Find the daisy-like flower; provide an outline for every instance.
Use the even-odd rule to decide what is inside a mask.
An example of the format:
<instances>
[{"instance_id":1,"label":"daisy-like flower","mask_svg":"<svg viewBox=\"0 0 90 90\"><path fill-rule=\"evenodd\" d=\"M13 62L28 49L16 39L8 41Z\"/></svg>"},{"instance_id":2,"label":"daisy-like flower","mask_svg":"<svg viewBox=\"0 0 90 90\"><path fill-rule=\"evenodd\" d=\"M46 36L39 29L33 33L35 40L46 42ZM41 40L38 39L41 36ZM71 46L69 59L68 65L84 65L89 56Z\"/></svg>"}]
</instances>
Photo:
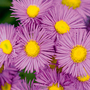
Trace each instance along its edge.
<instances>
[{"instance_id":1,"label":"daisy-like flower","mask_svg":"<svg viewBox=\"0 0 90 90\"><path fill-rule=\"evenodd\" d=\"M42 24L43 22L42 27L46 28L48 34L54 39L57 37L58 39L58 37L63 35L64 34L74 30L74 29L79 28L85 28L85 25L83 20L81 16L77 13L72 10L72 8L68 9L66 6L60 5L56 5L53 9L49 11L49 12L44 18L42 22Z\"/></svg>"},{"instance_id":2,"label":"daisy-like flower","mask_svg":"<svg viewBox=\"0 0 90 90\"><path fill-rule=\"evenodd\" d=\"M15 47L16 43L17 38L16 40L17 35L15 31L15 29L13 25L7 24L0 24L0 68L5 61L7 62L9 60L8 64L10 62L11 63L10 59L11 61L12 59L13 58L17 56L17 54L16 56L14 45Z\"/></svg>"},{"instance_id":3,"label":"daisy-like flower","mask_svg":"<svg viewBox=\"0 0 90 90\"><path fill-rule=\"evenodd\" d=\"M29 90L31 89L26 89L22 88L24 89L18 88L18 84L19 86L22 81L19 76L18 74L10 81L12 82L7 83L9 82L5 82L3 83L5 84L0 86L0 90ZM24 84L21 85L25 85L23 87L26 85ZM18 82L18 83L17 84L17 82Z\"/></svg>"},{"instance_id":4,"label":"daisy-like flower","mask_svg":"<svg viewBox=\"0 0 90 90\"><path fill-rule=\"evenodd\" d=\"M90 0L58 0L55 2L66 6L69 8L71 8L75 11L79 13L82 17L86 19L87 16L90 16Z\"/></svg>"},{"instance_id":5,"label":"daisy-like flower","mask_svg":"<svg viewBox=\"0 0 90 90\"><path fill-rule=\"evenodd\" d=\"M20 78L17 78L18 82L18 84L14 84L17 82L15 80L17 79L15 78L12 83L13 84L11 88L11 90L31 90L30 87L30 81L27 85L26 79L24 80L20 80Z\"/></svg>"},{"instance_id":6,"label":"daisy-like flower","mask_svg":"<svg viewBox=\"0 0 90 90\"><path fill-rule=\"evenodd\" d=\"M39 23L39 22L48 10L51 6L52 4L52 0L44 0L46 1L42 0L13 0L12 2L13 6L11 8L12 11L15 11L11 14L14 15L15 18L19 18L16 20L20 20L22 24L23 22L24 24L27 23L34 21L38 23Z\"/></svg>"},{"instance_id":7,"label":"daisy-like flower","mask_svg":"<svg viewBox=\"0 0 90 90\"><path fill-rule=\"evenodd\" d=\"M39 86L35 86L33 82L33 81L28 83L28 85L25 77L25 80L21 80L18 74L12 79L12 81L10 83L4 82L4 85L1 85L0 90L39 90ZM30 84L31 82L31 86ZM17 82L18 82L18 83L17 84Z\"/></svg>"},{"instance_id":8,"label":"daisy-like flower","mask_svg":"<svg viewBox=\"0 0 90 90\"><path fill-rule=\"evenodd\" d=\"M13 66L9 64L8 66L7 64L5 69L5 64L1 66L0 71L0 87L2 84L3 86L5 82L10 83L11 83L12 78L16 75L18 71L14 66L13 64ZM0 88L0 90L1 90L1 89Z\"/></svg>"},{"instance_id":9,"label":"daisy-like flower","mask_svg":"<svg viewBox=\"0 0 90 90\"><path fill-rule=\"evenodd\" d=\"M49 60L54 53L54 48L53 50L54 42L54 41L48 38L46 33L44 29L41 29L40 27L36 26L36 27L31 26L33 27L29 27L30 32L28 34L28 29L25 27L19 28L21 29L20 31L22 32L18 32L18 37L20 37L20 41L19 39L18 44L16 47L16 52L18 55L18 56L15 60L15 66L21 70L25 68L26 67L25 71L26 71L30 72L29 71L33 72L33 69L37 71L38 72L40 68L42 68L46 66L44 65L49 65Z\"/></svg>"},{"instance_id":10,"label":"daisy-like flower","mask_svg":"<svg viewBox=\"0 0 90 90\"><path fill-rule=\"evenodd\" d=\"M58 41L58 44L56 48L57 48L56 58L58 61L59 67L63 67L62 71L65 71L63 72L71 74L76 77L79 75L80 76L84 76L82 75L86 76L86 72L89 74L90 76L90 46L89 48L90 44L90 36L88 32L88 35L86 29L79 29L77 30L76 30L73 32L68 33L63 36L61 40ZM86 71L85 73L85 69Z\"/></svg>"},{"instance_id":11,"label":"daisy-like flower","mask_svg":"<svg viewBox=\"0 0 90 90\"><path fill-rule=\"evenodd\" d=\"M76 89L77 90L90 90L90 75L87 74L86 76L82 76L74 77L71 76L71 80L74 84L73 85Z\"/></svg>"},{"instance_id":12,"label":"daisy-like flower","mask_svg":"<svg viewBox=\"0 0 90 90\"><path fill-rule=\"evenodd\" d=\"M45 69L47 70L42 70L37 74L36 75L36 81L39 83L35 83L36 86L40 86L40 90L73 90L71 89L75 90L73 86L73 84L69 79L65 78L68 77L68 76L62 73L57 73L55 68L54 70L51 69Z\"/></svg>"}]
</instances>

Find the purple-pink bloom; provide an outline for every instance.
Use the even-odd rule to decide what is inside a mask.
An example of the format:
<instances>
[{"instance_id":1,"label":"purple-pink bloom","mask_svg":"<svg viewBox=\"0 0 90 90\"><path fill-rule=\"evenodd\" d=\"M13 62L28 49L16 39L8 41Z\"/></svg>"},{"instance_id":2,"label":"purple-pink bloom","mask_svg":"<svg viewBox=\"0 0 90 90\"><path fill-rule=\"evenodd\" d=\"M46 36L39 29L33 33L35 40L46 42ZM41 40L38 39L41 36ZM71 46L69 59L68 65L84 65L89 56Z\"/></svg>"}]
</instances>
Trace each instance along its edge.
<instances>
[{"instance_id":1,"label":"purple-pink bloom","mask_svg":"<svg viewBox=\"0 0 90 90\"><path fill-rule=\"evenodd\" d=\"M32 70L36 70L38 72L40 68L42 68L46 66L44 65L49 65L49 59L50 59L53 54L54 56L54 51L53 47L54 45L54 41L48 38L46 33L44 29L43 29L38 26L32 26L28 28L24 26L25 27L20 27L18 31L18 36L20 39L18 41L16 48L16 52L18 55L16 59L15 60L15 66L19 69L21 70L25 68L26 67L25 71L32 72L34 71Z\"/></svg>"},{"instance_id":2,"label":"purple-pink bloom","mask_svg":"<svg viewBox=\"0 0 90 90\"><path fill-rule=\"evenodd\" d=\"M24 79L26 80L21 80L19 76L17 76L13 79L12 84L12 85L11 89L14 90L40 90L39 87L40 86L35 86L32 80L32 83L30 80L28 84L26 78ZM17 82L18 79L18 84Z\"/></svg>"},{"instance_id":3,"label":"purple-pink bloom","mask_svg":"<svg viewBox=\"0 0 90 90\"><path fill-rule=\"evenodd\" d=\"M40 23L40 22L43 18L43 17L48 10L49 9L50 9L52 4L52 0L44 0L46 1L42 0L13 0L12 2L13 6L11 8L12 11L15 11L11 14L15 16L12 17L19 18L16 20L20 20L22 24L26 24L32 22ZM38 10L38 8L36 12L38 12L38 14L37 16L33 17L29 16L27 12L28 8L30 9L29 6L32 5L33 7L33 5L38 7L39 8L39 12ZM33 8L32 10L29 10L29 14L34 13L35 15L35 12L33 12L37 9Z\"/></svg>"},{"instance_id":4,"label":"purple-pink bloom","mask_svg":"<svg viewBox=\"0 0 90 90\"><path fill-rule=\"evenodd\" d=\"M0 86L3 85L5 84L3 83L7 83L5 82L10 83L11 83L13 78L14 76L15 78L15 76L18 72L18 68L17 70L13 64L13 66L10 64L7 65L6 64L2 65L2 67L0 69Z\"/></svg>"},{"instance_id":5,"label":"purple-pink bloom","mask_svg":"<svg viewBox=\"0 0 90 90\"><path fill-rule=\"evenodd\" d=\"M57 38L63 36L63 34L70 32L77 28L79 29L80 28L85 28L86 27L84 22L81 16L76 12L71 9L73 8L68 9L68 7L64 6L60 4L61 5L55 5L55 7L53 9L49 10L49 11L45 17L43 17L42 24L43 22L42 27L45 28L46 28L46 30L49 36L51 36L51 38L55 39L57 36ZM57 23L57 27L56 25ZM65 33L64 31L65 29Z\"/></svg>"},{"instance_id":6,"label":"purple-pink bloom","mask_svg":"<svg viewBox=\"0 0 90 90\"><path fill-rule=\"evenodd\" d=\"M40 90L53 90L53 88L56 89L54 88L58 88L58 90L60 89L61 90L73 90L71 89L75 90L74 86L73 88L73 83L72 82L69 78L69 76L64 74L65 73L57 73L55 68L54 70L48 68L48 69L41 70L39 73L36 73L36 79L37 83L35 83L36 86L40 86ZM49 88L53 87L52 88L52 89Z\"/></svg>"},{"instance_id":7,"label":"purple-pink bloom","mask_svg":"<svg viewBox=\"0 0 90 90\"><path fill-rule=\"evenodd\" d=\"M68 7L68 8L72 8L75 12L78 12L81 16L82 17L86 20L87 20L87 16L90 16L90 0L72 0L74 1L70 0L66 0L66 3L65 0L57 0L52 2L54 2L54 4L58 3L56 4L61 4Z\"/></svg>"},{"instance_id":8,"label":"purple-pink bloom","mask_svg":"<svg viewBox=\"0 0 90 90\"><path fill-rule=\"evenodd\" d=\"M84 76L82 75L86 76L86 71L90 76L90 34L88 33L87 33L86 29L78 29L74 31L66 34L64 35L63 36L61 40L58 40L56 48L57 48L56 58L58 61L58 65L59 63L58 67L63 67L62 71L66 73L73 74L71 75L76 77L79 76Z\"/></svg>"},{"instance_id":9,"label":"purple-pink bloom","mask_svg":"<svg viewBox=\"0 0 90 90\"><path fill-rule=\"evenodd\" d=\"M0 90L6 90L7 89L7 90L30 90L30 89L24 89L24 88L28 88L28 87L24 87L24 86L27 86L27 85L25 85L26 83L22 84L23 81L20 78L18 74L16 76L14 76L14 78L11 80L11 82L8 83L8 82L4 82L4 85L1 85L1 87L0 88L2 88ZM24 85L24 86L21 87L21 84ZM18 88L18 85L20 85L20 88ZM22 88L23 87L23 88Z\"/></svg>"},{"instance_id":10,"label":"purple-pink bloom","mask_svg":"<svg viewBox=\"0 0 90 90\"><path fill-rule=\"evenodd\" d=\"M15 48L14 48L16 44L17 38L16 40L17 36L16 32L14 26L15 25L5 24L0 24L0 68L4 62L12 63L11 62L13 61L10 61L18 55L15 53Z\"/></svg>"},{"instance_id":11,"label":"purple-pink bloom","mask_svg":"<svg viewBox=\"0 0 90 90\"><path fill-rule=\"evenodd\" d=\"M71 81L73 82L73 86L77 89L75 90L90 90L90 75L87 79L87 75L85 78L85 76L80 80L79 81L78 77L72 77L71 75Z\"/></svg>"},{"instance_id":12,"label":"purple-pink bloom","mask_svg":"<svg viewBox=\"0 0 90 90\"><path fill-rule=\"evenodd\" d=\"M30 87L30 82L27 84L26 78L25 80L21 80L19 76L18 76L13 79L13 80L11 89L14 90L31 90ZM15 81L18 80L18 83Z\"/></svg>"}]
</instances>

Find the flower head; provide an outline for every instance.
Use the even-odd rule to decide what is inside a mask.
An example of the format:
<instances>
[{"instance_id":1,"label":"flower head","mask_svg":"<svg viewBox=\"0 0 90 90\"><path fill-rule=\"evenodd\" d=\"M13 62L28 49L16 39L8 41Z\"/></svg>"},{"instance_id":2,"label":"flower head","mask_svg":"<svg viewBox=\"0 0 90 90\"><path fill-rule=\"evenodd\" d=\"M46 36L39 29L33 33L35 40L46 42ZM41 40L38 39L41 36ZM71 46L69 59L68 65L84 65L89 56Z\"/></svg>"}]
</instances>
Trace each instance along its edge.
<instances>
[{"instance_id":1,"label":"flower head","mask_svg":"<svg viewBox=\"0 0 90 90\"><path fill-rule=\"evenodd\" d=\"M25 68L26 66L26 70L24 71L26 71L30 72L29 71L33 72L33 69L37 71L39 71L40 68L45 67L45 65L49 65L49 60L54 53L54 48L53 50L54 42L54 41L48 38L46 32L45 34L45 30L40 28L41 27L36 26L36 27L31 26L33 27L29 27L29 32L27 28L28 27L24 27L20 28L22 31L23 32L19 32L18 35L20 38L17 48L16 53L17 51L18 56L15 61L16 64L15 64L17 68L19 68L21 70Z\"/></svg>"},{"instance_id":2,"label":"flower head","mask_svg":"<svg viewBox=\"0 0 90 90\"><path fill-rule=\"evenodd\" d=\"M5 24L0 24L0 67L1 67L3 63L8 61L8 59L11 64L11 61L9 60L13 60L11 59L17 56L17 54L15 52L15 48L16 42L17 38L16 40L17 36L15 29L13 25Z\"/></svg>"},{"instance_id":3,"label":"flower head","mask_svg":"<svg viewBox=\"0 0 90 90\"><path fill-rule=\"evenodd\" d=\"M42 27L46 28L48 35L52 37L54 40L57 36L57 38L65 34L66 33L70 32L77 28L79 29L80 28L85 28L85 26L84 22L82 18L79 14L72 10L72 8L68 9L67 7L60 4L61 5L57 5L51 10L49 12L44 18L42 22L42 24L43 22Z\"/></svg>"},{"instance_id":4,"label":"flower head","mask_svg":"<svg viewBox=\"0 0 90 90\"><path fill-rule=\"evenodd\" d=\"M79 29L77 30L76 30L73 32L68 33L63 36L61 40L58 40L58 44L56 48L57 48L56 58L58 61L59 67L63 67L63 69L62 70L67 73L71 74L76 77L79 75L80 76L84 76L82 75L86 76L86 74L85 69L89 75L90 73L90 66L89 68L90 61L89 63L90 57L90 46L89 48L90 44L90 36L88 32L88 35L86 29Z\"/></svg>"},{"instance_id":5,"label":"flower head","mask_svg":"<svg viewBox=\"0 0 90 90\"><path fill-rule=\"evenodd\" d=\"M14 76L15 78L16 73L17 75L18 69L16 69L14 65L12 66L11 64L5 65L7 64L3 64L0 69L0 86L3 85L5 84L3 83L7 83L5 82L10 83L11 83L13 78Z\"/></svg>"},{"instance_id":6,"label":"flower head","mask_svg":"<svg viewBox=\"0 0 90 90\"><path fill-rule=\"evenodd\" d=\"M71 77L71 79L73 83L73 85L76 89L77 90L89 90L90 88L90 75L87 74L86 76L81 76L75 77Z\"/></svg>"},{"instance_id":7,"label":"flower head","mask_svg":"<svg viewBox=\"0 0 90 90\"><path fill-rule=\"evenodd\" d=\"M72 87L73 84L72 83L69 78L68 80L66 77L70 78L68 77L69 76L62 73L57 73L55 68L54 70L51 69L44 69L46 70L41 70L40 72L36 74L36 81L39 83L35 83L36 86L40 86L40 90L72 90L72 88L73 86ZM73 89L74 90L74 87Z\"/></svg>"},{"instance_id":8,"label":"flower head","mask_svg":"<svg viewBox=\"0 0 90 90\"><path fill-rule=\"evenodd\" d=\"M16 76L14 76L14 78L11 80L11 82L4 82L4 85L2 85L0 86L0 90L28 90L29 87L30 87L29 85L26 85L26 83L23 80L21 80L18 74ZM29 90L31 90L29 89ZM17 83L18 82L18 83ZM19 86L19 87L18 86ZM24 87L25 86L25 87ZM28 87L27 86L28 86Z\"/></svg>"},{"instance_id":9,"label":"flower head","mask_svg":"<svg viewBox=\"0 0 90 90\"><path fill-rule=\"evenodd\" d=\"M90 16L90 1L88 0L57 0L57 3L61 4L68 7L70 9L71 8L76 12L78 12L85 20L87 16Z\"/></svg>"},{"instance_id":10,"label":"flower head","mask_svg":"<svg viewBox=\"0 0 90 90\"><path fill-rule=\"evenodd\" d=\"M15 81L16 79L15 77L12 83L12 89L15 90L31 90L30 87L30 82L27 84L26 78L25 80L20 80L22 79L18 78L18 84L14 84L17 82Z\"/></svg>"},{"instance_id":11,"label":"flower head","mask_svg":"<svg viewBox=\"0 0 90 90\"><path fill-rule=\"evenodd\" d=\"M12 4L14 5L11 7L12 12L13 11L15 11L11 14L15 16L13 17L19 18L16 20L20 20L22 24L23 22L25 24L26 22L26 24L34 21L38 23L39 23L42 18L51 6L52 4L52 0L44 0L46 1L40 0L13 0Z\"/></svg>"}]
</instances>

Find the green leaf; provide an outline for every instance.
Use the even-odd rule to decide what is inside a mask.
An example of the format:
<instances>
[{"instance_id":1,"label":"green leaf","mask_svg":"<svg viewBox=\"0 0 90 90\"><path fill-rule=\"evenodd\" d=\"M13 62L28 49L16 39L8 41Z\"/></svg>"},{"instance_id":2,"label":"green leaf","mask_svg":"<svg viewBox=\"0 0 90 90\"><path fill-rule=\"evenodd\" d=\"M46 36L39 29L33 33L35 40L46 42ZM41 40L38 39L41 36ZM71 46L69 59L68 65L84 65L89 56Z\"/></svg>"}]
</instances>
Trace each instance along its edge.
<instances>
[{"instance_id":1,"label":"green leaf","mask_svg":"<svg viewBox=\"0 0 90 90\"><path fill-rule=\"evenodd\" d=\"M34 75L35 71L32 73L28 72L30 73L25 72L25 69L23 69L20 73L19 71L20 74L18 75L22 78L20 79L25 79L26 78L28 84L31 79L31 82L34 78L35 80L35 73Z\"/></svg>"},{"instance_id":2,"label":"green leaf","mask_svg":"<svg viewBox=\"0 0 90 90\"><path fill-rule=\"evenodd\" d=\"M11 4L11 0L0 0L0 7L9 7L13 4Z\"/></svg>"}]
</instances>

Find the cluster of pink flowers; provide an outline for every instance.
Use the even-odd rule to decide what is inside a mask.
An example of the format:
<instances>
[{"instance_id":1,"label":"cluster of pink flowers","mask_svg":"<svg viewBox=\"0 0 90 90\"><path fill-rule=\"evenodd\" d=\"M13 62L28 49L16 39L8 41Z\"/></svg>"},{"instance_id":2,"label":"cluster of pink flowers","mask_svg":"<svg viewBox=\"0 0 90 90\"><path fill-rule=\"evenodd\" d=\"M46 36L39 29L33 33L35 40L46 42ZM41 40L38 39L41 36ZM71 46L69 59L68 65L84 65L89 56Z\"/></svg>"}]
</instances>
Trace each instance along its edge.
<instances>
[{"instance_id":1,"label":"cluster of pink flowers","mask_svg":"<svg viewBox=\"0 0 90 90\"><path fill-rule=\"evenodd\" d=\"M15 27L13 26L15 25L6 24L8 23L2 24L0 24L0 90L90 90L90 32L89 23L87 26L88 18L89 16L90 18L90 0L12 0L12 5L10 10L13 11L11 18L12 17L18 18L16 19L20 21L19 26ZM33 73L34 70L35 72L35 80L36 82L34 84L34 80L27 83L27 80L22 80L19 75L19 74L24 68L26 73Z\"/></svg>"}]
</instances>

